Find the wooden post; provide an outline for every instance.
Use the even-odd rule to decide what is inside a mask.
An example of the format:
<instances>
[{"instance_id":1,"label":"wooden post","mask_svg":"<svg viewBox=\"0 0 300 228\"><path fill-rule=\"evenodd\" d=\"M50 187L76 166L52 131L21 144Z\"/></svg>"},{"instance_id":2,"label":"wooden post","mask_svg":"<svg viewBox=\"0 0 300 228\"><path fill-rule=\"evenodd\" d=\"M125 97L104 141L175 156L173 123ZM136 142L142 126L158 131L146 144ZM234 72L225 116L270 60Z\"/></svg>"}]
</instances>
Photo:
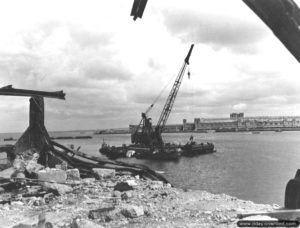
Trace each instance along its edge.
<instances>
[{"instance_id":1,"label":"wooden post","mask_svg":"<svg viewBox=\"0 0 300 228\"><path fill-rule=\"evenodd\" d=\"M30 98L29 124L29 126L27 129L16 143L15 148L15 155L20 154L27 150L33 150L38 153L39 153L40 157L40 163L47 166L48 161L48 157L47 152L52 146L51 144L49 135L44 125L44 101L43 97L39 96L34 96Z\"/></svg>"}]
</instances>

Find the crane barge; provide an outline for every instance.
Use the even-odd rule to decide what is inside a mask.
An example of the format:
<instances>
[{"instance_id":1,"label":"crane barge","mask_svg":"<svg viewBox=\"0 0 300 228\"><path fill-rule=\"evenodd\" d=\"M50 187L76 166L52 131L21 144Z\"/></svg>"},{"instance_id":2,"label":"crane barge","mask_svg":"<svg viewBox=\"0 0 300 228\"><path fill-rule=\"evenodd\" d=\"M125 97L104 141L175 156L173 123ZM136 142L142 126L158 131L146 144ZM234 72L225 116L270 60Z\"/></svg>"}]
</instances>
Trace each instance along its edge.
<instances>
[{"instance_id":1,"label":"crane barge","mask_svg":"<svg viewBox=\"0 0 300 228\"><path fill-rule=\"evenodd\" d=\"M140 115L143 117L131 135L131 145L128 146L124 145L121 147L111 147L104 143L100 149L100 153L104 154L110 158L127 157L133 156L137 158L148 159L171 160L177 160L182 155L188 156L197 154L214 152L214 145L210 143L202 144L196 144L191 136L190 142L183 146L164 142L162 138L162 133L165 127L173 106L181 84L186 69L189 64L189 60L193 50L194 44L192 44L172 87L157 123L153 128L151 120L147 115L154 105L154 103L144 112Z\"/></svg>"}]
</instances>

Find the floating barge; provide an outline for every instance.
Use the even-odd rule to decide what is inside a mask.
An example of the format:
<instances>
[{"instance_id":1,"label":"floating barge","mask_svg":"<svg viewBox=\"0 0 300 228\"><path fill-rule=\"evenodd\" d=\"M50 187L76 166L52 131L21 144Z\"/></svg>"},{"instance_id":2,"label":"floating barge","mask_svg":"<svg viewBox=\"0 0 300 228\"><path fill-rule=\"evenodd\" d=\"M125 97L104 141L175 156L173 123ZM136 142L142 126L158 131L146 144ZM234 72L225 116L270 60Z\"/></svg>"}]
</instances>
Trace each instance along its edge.
<instances>
[{"instance_id":1,"label":"floating barge","mask_svg":"<svg viewBox=\"0 0 300 228\"><path fill-rule=\"evenodd\" d=\"M164 148L154 147L148 147L140 145L135 144L127 145L129 146L123 145L118 147L110 146L105 143L104 142L99 150L101 154L106 156L111 159L126 158L131 158L153 160L178 160L182 156L192 157L193 156L208 154L216 152L212 143L201 143L191 142L193 143L188 143L183 146L174 144L165 144Z\"/></svg>"}]
</instances>

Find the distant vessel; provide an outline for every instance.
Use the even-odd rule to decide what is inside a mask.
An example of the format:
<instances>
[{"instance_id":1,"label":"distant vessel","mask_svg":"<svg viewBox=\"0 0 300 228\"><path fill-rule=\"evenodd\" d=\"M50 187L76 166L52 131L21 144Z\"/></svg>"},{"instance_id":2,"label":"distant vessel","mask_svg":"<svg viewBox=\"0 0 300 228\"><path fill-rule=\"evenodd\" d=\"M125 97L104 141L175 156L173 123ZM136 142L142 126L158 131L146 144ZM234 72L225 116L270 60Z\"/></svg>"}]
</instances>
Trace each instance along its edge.
<instances>
[{"instance_id":1,"label":"distant vessel","mask_svg":"<svg viewBox=\"0 0 300 228\"><path fill-rule=\"evenodd\" d=\"M275 132L282 132L282 129L276 129Z\"/></svg>"},{"instance_id":2,"label":"distant vessel","mask_svg":"<svg viewBox=\"0 0 300 228\"><path fill-rule=\"evenodd\" d=\"M214 144L210 143L201 143L199 144L195 142L190 142L192 143L188 143L180 148L183 150L182 155L185 156L192 156L206 154L213 153L217 151L214 148Z\"/></svg>"},{"instance_id":3,"label":"distant vessel","mask_svg":"<svg viewBox=\"0 0 300 228\"><path fill-rule=\"evenodd\" d=\"M262 132L258 131L252 131L252 134L260 134Z\"/></svg>"},{"instance_id":4,"label":"distant vessel","mask_svg":"<svg viewBox=\"0 0 300 228\"><path fill-rule=\"evenodd\" d=\"M4 138L4 141L11 141L15 140L11 137L7 138Z\"/></svg>"}]
</instances>

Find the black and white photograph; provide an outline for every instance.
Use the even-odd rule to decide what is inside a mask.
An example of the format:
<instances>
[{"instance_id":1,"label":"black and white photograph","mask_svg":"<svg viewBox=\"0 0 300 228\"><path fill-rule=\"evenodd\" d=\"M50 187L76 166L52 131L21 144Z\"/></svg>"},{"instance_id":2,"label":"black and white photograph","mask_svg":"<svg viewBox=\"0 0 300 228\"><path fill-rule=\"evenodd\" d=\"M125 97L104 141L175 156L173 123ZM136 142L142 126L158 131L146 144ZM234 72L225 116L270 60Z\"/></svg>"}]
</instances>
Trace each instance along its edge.
<instances>
[{"instance_id":1,"label":"black and white photograph","mask_svg":"<svg viewBox=\"0 0 300 228\"><path fill-rule=\"evenodd\" d=\"M155 228L272 227L300 227L300 0L85 0L0 0L0 228Z\"/></svg>"}]
</instances>

